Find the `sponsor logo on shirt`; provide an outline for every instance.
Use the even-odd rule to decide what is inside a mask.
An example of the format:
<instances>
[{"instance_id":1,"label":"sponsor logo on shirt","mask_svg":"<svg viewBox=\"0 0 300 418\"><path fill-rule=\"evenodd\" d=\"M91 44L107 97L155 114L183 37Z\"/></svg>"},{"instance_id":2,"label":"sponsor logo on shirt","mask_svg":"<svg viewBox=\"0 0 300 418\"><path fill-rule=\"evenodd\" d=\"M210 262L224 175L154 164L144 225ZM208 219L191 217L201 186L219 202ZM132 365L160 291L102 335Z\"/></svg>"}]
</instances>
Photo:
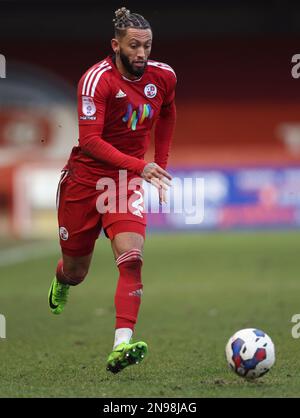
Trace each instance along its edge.
<instances>
[{"instance_id":1,"label":"sponsor logo on shirt","mask_svg":"<svg viewBox=\"0 0 300 418\"><path fill-rule=\"evenodd\" d=\"M151 119L153 116L154 112L150 104L140 104L135 110L132 105L132 104L129 103L127 107L127 111L125 115L122 119L123 122L127 123L127 127L133 129L131 130L136 130L137 124L141 125L144 121L146 118Z\"/></svg>"},{"instance_id":2,"label":"sponsor logo on shirt","mask_svg":"<svg viewBox=\"0 0 300 418\"><path fill-rule=\"evenodd\" d=\"M147 84L144 89L144 93L147 98L154 98L156 96L157 92L157 87L153 84Z\"/></svg>"}]
</instances>

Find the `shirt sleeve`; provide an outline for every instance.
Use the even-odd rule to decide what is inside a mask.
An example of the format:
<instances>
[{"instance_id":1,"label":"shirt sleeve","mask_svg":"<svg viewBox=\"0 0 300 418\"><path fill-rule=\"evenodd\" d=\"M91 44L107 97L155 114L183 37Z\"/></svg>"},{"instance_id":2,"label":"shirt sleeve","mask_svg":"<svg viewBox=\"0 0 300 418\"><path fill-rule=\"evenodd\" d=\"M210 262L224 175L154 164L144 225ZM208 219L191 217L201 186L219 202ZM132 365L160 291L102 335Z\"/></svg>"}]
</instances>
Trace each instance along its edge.
<instances>
[{"instance_id":1,"label":"shirt sleeve","mask_svg":"<svg viewBox=\"0 0 300 418\"><path fill-rule=\"evenodd\" d=\"M175 89L177 81L175 74L171 73L168 78L167 90L156 125L155 130L155 161L158 165L164 169L166 169L172 139L175 127L176 121Z\"/></svg>"},{"instance_id":2,"label":"shirt sleeve","mask_svg":"<svg viewBox=\"0 0 300 418\"><path fill-rule=\"evenodd\" d=\"M162 107L167 106L173 102L175 98L175 93L177 82L177 78L175 73L171 67L168 67L171 69L165 74L167 74L166 81L166 93Z\"/></svg>"},{"instance_id":3,"label":"shirt sleeve","mask_svg":"<svg viewBox=\"0 0 300 418\"><path fill-rule=\"evenodd\" d=\"M176 110L175 101L174 99L169 105L162 107L159 117L156 124L155 131L155 161L161 168L166 169L168 160L171 143L172 140L176 122Z\"/></svg>"}]
</instances>

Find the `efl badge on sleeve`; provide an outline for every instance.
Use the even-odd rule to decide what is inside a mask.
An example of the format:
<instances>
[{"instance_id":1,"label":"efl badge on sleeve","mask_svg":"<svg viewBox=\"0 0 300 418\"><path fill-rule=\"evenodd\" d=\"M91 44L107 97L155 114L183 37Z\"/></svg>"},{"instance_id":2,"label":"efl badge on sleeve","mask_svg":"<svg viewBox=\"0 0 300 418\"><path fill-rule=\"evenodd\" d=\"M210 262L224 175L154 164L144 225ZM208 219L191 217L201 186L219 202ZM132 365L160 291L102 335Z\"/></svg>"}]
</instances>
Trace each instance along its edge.
<instances>
[{"instance_id":1,"label":"efl badge on sleeve","mask_svg":"<svg viewBox=\"0 0 300 418\"><path fill-rule=\"evenodd\" d=\"M96 112L96 107L92 98L91 97L83 96L82 97L82 110L83 114L87 116L91 116L95 114Z\"/></svg>"}]
</instances>

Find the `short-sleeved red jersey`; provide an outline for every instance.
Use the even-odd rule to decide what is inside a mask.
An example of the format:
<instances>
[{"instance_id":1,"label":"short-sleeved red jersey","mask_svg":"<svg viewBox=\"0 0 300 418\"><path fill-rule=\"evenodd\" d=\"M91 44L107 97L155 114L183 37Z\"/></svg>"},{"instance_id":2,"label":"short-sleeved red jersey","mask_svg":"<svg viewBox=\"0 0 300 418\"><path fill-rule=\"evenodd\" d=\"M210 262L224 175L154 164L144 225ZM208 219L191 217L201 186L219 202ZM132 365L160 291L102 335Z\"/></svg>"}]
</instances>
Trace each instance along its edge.
<instances>
[{"instance_id":1,"label":"short-sleeved red jersey","mask_svg":"<svg viewBox=\"0 0 300 418\"><path fill-rule=\"evenodd\" d=\"M121 75L116 66L113 57L109 56L86 71L78 85L79 146L74 147L66 167L75 181L84 184L94 186L101 177L110 177L117 178L119 169L128 169L128 176L140 174L146 164L143 158L149 144L151 128L159 116L162 108L169 106L174 100L175 95L176 77L175 72L169 65L151 60L148 60L146 68L142 77L136 80L130 80ZM105 155L102 160L88 155L83 145L89 142L90 138L95 139L96 134ZM125 155L114 155L115 149Z\"/></svg>"}]
</instances>

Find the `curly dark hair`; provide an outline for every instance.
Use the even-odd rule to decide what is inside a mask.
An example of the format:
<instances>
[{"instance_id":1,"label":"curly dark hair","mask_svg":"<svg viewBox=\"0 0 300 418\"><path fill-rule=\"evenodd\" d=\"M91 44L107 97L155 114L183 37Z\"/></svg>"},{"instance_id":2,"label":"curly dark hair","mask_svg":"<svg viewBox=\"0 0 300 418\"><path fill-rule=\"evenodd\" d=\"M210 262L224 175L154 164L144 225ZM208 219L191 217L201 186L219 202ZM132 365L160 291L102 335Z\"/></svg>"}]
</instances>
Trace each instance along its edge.
<instances>
[{"instance_id":1,"label":"curly dark hair","mask_svg":"<svg viewBox=\"0 0 300 418\"><path fill-rule=\"evenodd\" d=\"M115 11L115 19L113 19L114 26L115 30L115 35L121 37L126 34L126 29L131 27L141 29L152 29L149 23L144 17L139 14L129 12L131 11L123 7Z\"/></svg>"}]
</instances>

